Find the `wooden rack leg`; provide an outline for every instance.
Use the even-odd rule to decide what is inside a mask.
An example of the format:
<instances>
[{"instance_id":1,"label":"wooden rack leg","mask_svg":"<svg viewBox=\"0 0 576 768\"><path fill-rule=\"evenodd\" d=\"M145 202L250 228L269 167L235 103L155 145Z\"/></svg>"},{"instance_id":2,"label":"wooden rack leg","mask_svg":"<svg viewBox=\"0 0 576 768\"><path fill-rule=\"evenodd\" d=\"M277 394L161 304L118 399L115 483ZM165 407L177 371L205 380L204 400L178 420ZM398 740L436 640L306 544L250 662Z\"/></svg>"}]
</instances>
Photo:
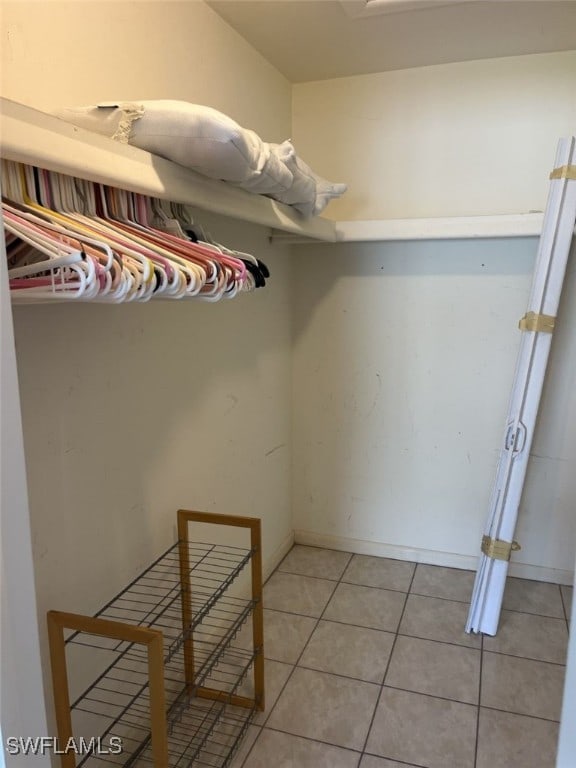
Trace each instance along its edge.
<instances>
[{"instance_id":1,"label":"wooden rack leg","mask_svg":"<svg viewBox=\"0 0 576 768\"><path fill-rule=\"evenodd\" d=\"M158 636L147 643L150 699L150 717L152 754L155 768L168 768L168 748L166 734L166 705L165 701L163 643L162 635L158 633Z\"/></svg>"},{"instance_id":2,"label":"wooden rack leg","mask_svg":"<svg viewBox=\"0 0 576 768\"><path fill-rule=\"evenodd\" d=\"M192 686L195 672L193 638L190 628L192 621L192 596L190 578L190 561L188 545L188 518L184 510L179 510L177 520L179 547L179 555L181 594L182 627L184 635L184 643L183 647L185 680L188 689Z\"/></svg>"},{"instance_id":3,"label":"wooden rack leg","mask_svg":"<svg viewBox=\"0 0 576 768\"><path fill-rule=\"evenodd\" d=\"M257 653L254 663L254 681L256 706L262 712L265 708L264 677L264 650L262 580L262 552L260 519L256 519L251 527L251 545L253 552L251 564L252 588L252 598L255 604L252 617L253 629L253 643Z\"/></svg>"},{"instance_id":4,"label":"wooden rack leg","mask_svg":"<svg viewBox=\"0 0 576 768\"><path fill-rule=\"evenodd\" d=\"M168 768L168 750L164 685L163 634L158 630L92 617L55 611L50 611L47 615L53 686L57 724L59 747L65 746L73 736L70 709L70 703L64 639L64 629L69 629L94 635L144 645L147 649L150 698L151 739L154 768ZM67 754L61 755L61 768L76 768L76 757L72 750Z\"/></svg>"},{"instance_id":5,"label":"wooden rack leg","mask_svg":"<svg viewBox=\"0 0 576 768\"><path fill-rule=\"evenodd\" d=\"M201 686L194 691L197 697L229 702L234 705L248 708L255 707L263 711L265 707L264 678L264 648L263 625L261 520L256 518L215 514L180 509L177 513L182 597L182 609L183 629L189 633L184 642L184 656L186 680L188 685L192 687L194 675L194 662L193 639L189 629L193 615L191 602L192 588L190 581L190 570L188 546L188 522L195 522L246 528L250 530L252 554L251 564L252 598L255 605L252 618L253 642L256 653L254 663L254 684L255 694L253 699L238 695L229 696L226 692Z\"/></svg>"},{"instance_id":6,"label":"wooden rack leg","mask_svg":"<svg viewBox=\"0 0 576 768\"><path fill-rule=\"evenodd\" d=\"M49 645L50 653L52 681L57 729L58 746L61 751L73 736L70 710L69 691L64 638L64 628L56 612L50 611L47 616ZM61 768L76 768L76 757L72 752L61 756Z\"/></svg>"}]
</instances>

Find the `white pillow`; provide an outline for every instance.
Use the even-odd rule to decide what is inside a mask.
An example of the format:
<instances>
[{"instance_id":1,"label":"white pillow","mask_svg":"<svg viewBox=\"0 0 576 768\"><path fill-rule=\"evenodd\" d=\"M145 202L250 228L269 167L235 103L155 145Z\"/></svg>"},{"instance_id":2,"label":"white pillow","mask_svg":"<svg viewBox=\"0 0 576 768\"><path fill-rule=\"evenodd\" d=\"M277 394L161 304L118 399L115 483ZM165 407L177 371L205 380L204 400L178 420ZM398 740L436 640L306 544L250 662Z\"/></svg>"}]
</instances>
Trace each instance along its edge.
<instances>
[{"instance_id":1,"label":"white pillow","mask_svg":"<svg viewBox=\"0 0 576 768\"><path fill-rule=\"evenodd\" d=\"M343 194L348 187L344 184L334 184L315 174L298 156L289 140L279 145L265 143L254 131L243 128L229 117L210 107L172 100L155 100L135 102L110 102L96 106L61 109L54 112L57 116L78 126L140 148L171 160L206 176L226 181L254 193L266 195L293 207L307 217L318 215L332 199Z\"/></svg>"},{"instance_id":2,"label":"white pillow","mask_svg":"<svg viewBox=\"0 0 576 768\"><path fill-rule=\"evenodd\" d=\"M289 190L284 193L274 195L275 199L290 205L307 217L314 216L320 214L331 200L340 196L347 190L347 185L330 182L319 176L299 157L290 141L286 141L279 145L271 145L273 153L282 161L292 174L293 178L293 183Z\"/></svg>"},{"instance_id":3,"label":"white pillow","mask_svg":"<svg viewBox=\"0 0 576 768\"><path fill-rule=\"evenodd\" d=\"M139 119L144 113L144 107L140 104L123 103L121 108L118 103L104 105L84 107L62 108L53 111L54 115L68 122L90 131L112 138L123 143L128 143L133 122Z\"/></svg>"},{"instance_id":4,"label":"white pillow","mask_svg":"<svg viewBox=\"0 0 576 768\"><path fill-rule=\"evenodd\" d=\"M209 177L228 181L262 194L268 194L286 190L292 185L292 174L284 164L274 155L254 131L244 129L229 117L212 108L181 101L155 100L136 102L113 102L91 107L63 109L54 112L59 117L78 126L135 146L171 160Z\"/></svg>"}]
</instances>

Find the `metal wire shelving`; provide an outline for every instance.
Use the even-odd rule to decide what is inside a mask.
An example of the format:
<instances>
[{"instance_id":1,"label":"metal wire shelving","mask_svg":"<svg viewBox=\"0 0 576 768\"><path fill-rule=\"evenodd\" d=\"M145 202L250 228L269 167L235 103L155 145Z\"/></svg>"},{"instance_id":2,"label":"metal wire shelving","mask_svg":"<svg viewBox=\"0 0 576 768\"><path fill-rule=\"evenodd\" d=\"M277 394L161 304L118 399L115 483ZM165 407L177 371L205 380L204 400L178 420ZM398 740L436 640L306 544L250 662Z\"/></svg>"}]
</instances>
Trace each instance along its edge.
<instances>
[{"instance_id":1,"label":"metal wire shelving","mask_svg":"<svg viewBox=\"0 0 576 768\"><path fill-rule=\"evenodd\" d=\"M51 611L48 616L53 680L59 744L73 747L60 757L62 768L103 768L107 766L170 768L209 767L224 768L230 763L255 711L264 708L260 520L179 510L178 517L179 541L92 617ZM188 522L214 523L251 529L251 548L193 542L188 539ZM230 587L248 565L251 569L252 588L250 597L228 595ZM72 699L68 683L68 667L90 672L90 679ZM252 619L252 646L249 651L234 644L237 634L248 620Z\"/></svg>"}]
</instances>

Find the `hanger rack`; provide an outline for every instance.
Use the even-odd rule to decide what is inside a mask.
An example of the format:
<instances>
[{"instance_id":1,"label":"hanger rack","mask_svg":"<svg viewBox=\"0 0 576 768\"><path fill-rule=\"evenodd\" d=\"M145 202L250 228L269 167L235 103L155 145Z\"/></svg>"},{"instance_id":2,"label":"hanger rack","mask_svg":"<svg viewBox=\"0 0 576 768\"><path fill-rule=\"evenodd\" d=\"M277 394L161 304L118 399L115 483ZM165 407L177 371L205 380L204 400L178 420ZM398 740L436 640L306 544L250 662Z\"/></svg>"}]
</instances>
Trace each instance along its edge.
<instances>
[{"instance_id":1,"label":"hanger rack","mask_svg":"<svg viewBox=\"0 0 576 768\"><path fill-rule=\"evenodd\" d=\"M196 298L213 302L264 286L269 273L265 264L249 253L232 250L207 238L203 228L194 223L184 206L164 201L2 159L3 213L12 303L40 303L68 301L90 301L110 303L188 298Z\"/></svg>"}]
</instances>

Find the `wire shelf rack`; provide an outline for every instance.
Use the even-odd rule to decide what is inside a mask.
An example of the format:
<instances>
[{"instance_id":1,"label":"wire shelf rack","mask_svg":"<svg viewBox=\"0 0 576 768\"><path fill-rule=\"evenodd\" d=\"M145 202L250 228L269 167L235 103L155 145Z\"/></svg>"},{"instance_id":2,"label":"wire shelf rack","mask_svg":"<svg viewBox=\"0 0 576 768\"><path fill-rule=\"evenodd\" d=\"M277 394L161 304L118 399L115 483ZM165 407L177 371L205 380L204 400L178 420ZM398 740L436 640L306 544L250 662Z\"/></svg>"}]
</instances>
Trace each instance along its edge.
<instances>
[{"instance_id":1,"label":"wire shelf rack","mask_svg":"<svg viewBox=\"0 0 576 768\"><path fill-rule=\"evenodd\" d=\"M125 588L94 615L98 618L130 623L139 626L157 626L171 642L168 648L168 660L173 649L177 650L186 633L192 632L240 574L252 556L252 551L248 549L204 543L180 541L171 547ZM191 621L187 627L182 627L180 597L184 578L193 579L194 585ZM182 547L186 548L189 566L183 575L181 571ZM75 633L68 638L67 643L75 640Z\"/></svg>"},{"instance_id":2,"label":"wire shelf rack","mask_svg":"<svg viewBox=\"0 0 576 768\"><path fill-rule=\"evenodd\" d=\"M233 756L239 740L245 733L256 708L240 708L231 704L234 695L245 685L256 654L231 647L204 679L206 683L223 693L222 699L212 700L197 697L188 689L182 676L173 668L165 678L171 701L167 713L167 733L169 765L178 768L193 766L213 765L223 768ZM87 768L103 768L110 765L143 768L155 765L151 749L150 726L150 697L147 686L122 711L102 737L106 744L122 743L122 754L85 755L77 765ZM114 694L106 687L106 699L101 698L102 690L82 702L78 712L99 718L109 718L108 709L115 709Z\"/></svg>"},{"instance_id":3,"label":"wire shelf rack","mask_svg":"<svg viewBox=\"0 0 576 768\"><path fill-rule=\"evenodd\" d=\"M224 768L230 763L255 711L264 708L261 549L259 520L179 510L178 517L179 541L93 616L49 612L49 633L59 744L79 743L75 736L80 733L90 747L78 754L76 749L60 757L63 768L103 768L110 765L130 767L183 768L211 766ZM188 541L188 522L216 523L250 528L251 547L243 548ZM225 593L249 563L252 579L251 597L238 597ZM248 650L233 643L238 633L251 618L253 646ZM89 677L88 684L75 682L76 692L72 698L67 680L69 667Z\"/></svg>"}]
</instances>

